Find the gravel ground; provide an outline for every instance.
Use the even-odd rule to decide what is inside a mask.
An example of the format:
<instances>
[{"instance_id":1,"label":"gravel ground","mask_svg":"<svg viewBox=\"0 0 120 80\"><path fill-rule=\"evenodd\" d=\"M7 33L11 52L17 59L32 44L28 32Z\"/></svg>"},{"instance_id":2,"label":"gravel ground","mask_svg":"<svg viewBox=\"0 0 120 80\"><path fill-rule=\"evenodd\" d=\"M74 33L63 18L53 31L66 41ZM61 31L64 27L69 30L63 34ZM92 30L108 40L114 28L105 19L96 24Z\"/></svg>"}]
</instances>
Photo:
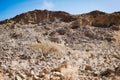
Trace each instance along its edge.
<instances>
[{"instance_id":1,"label":"gravel ground","mask_svg":"<svg viewBox=\"0 0 120 80\"><path fill-rule=\"evenodd\" d=\"M109 28L103 28L91 26L82 26L74 28L72 28L72 22L63 22L56 20L56 21L43 24L42 23L36 24L20 25L22 24L17 23L13 25L10 23L0 25L0 80L120 80L120 44L119 39L114 38L114 30L113 30Z\"/></svg>"}]
</instances>

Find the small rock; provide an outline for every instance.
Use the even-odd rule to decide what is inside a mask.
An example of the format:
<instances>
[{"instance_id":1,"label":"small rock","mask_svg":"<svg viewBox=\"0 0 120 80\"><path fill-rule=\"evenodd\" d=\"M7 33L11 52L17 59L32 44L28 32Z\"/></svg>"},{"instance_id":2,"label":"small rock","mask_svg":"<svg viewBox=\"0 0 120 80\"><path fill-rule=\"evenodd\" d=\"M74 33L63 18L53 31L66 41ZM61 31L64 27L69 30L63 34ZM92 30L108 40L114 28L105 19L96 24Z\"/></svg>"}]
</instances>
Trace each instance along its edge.
<instances>
[{"instance_id":1,"label":"small rock","mask_svg":"<svg viewBox=\"0 0 120 80\"><path fill-rule=\"evenodd\" d=\"M99 75L97 73L93 73L91 74L95 77Z\"/></svg>"},{"instance_id":2,"label":"small rock","mask_svg":"<svg viewBox=\"0 0 120 80\"><path fill-rule=\"evenodd\" d=\"M40 73L39 76L41 78L45 77L45 74L44 73Z\"/></svg>"},{"instance_id":3,"label":"small rock","mask_svg":"<svg viewBox=\"0 0 120 80\"><path fill-rule=\"evenodd\" d=\"M58 72L53 72L51 75L50 80L63 80L64 77L62 73Z\"/></svg>"},{"instance_id":4,"label":"small rock","mask_svg":"<svg viewBox=\"0 0 120 80\"><path fill-rule=\"evenodd\" d=\"M18 56L21 58L19 59L24 59L24 60L32 58L30 56L26 55L23 54L23 55Z\"/></svg>"},{"instance_id":5,"label":"small rock","mask_svg":"<svg viewBox=\"0 0 120 80\"><path fill-rule=\"evenodd\" d=\"M92 71L92 67L88 65L86 65L84 69L87 70L88 70Z\"/></svg>"},{"instance_id":6,"label":"small rock","mask_svg":"<svg viewBox=\"0 0 120 80\"><path fill-rule=\"evenodd\" d=\"M60 72L62 68L67 68L67 66L68 66L66 62L61 65L51 70L53 72Z\"/></svg>"},{"instance_id":7,"label":"small rock","mask_svg":"<svg viewBox=\"0 0 120 80\"><path fill-rule=\"evenodd\" d=\"M109 69L105 69L107 70L101 72L100 75L101 76L103 76L108 77L112 72L113 74L113 70Z\"/></svg>"},{"instance_id":8,"label":"small rock","mask_svg":"<svg viewBox=\"0 0 120 80\"><path fill-rule=\"evenodd\" d=\"M15 78L15 80L22 80L22 78L21 77L17 75Z\"/></svg>"},{"instance_id":9,"label":"small rock","mask_svg":"<svg viewBox=\"0 0 120 80\"><path fill-rule=\"evenodd\" d=\"M115 74L119 76L120 76L120 66L118 67L116 67L115 70Z\"/></svg>"},{"instance_id":10,"label":"small rock","mask_svg":"<svg viewBox=\"0 0 120 80\"><path fill-rule=\"evenodd\" d=\"M45 69L42 71L46 74L49 74L50 72L50 70L46 69Z\"/></svg>"},{"instance_id":11,"label":"small rock","mask_svg":"<svg viewBox=\"0 0 120 80\"><path fill-rule=\"evenodd\" d=\"M67 32L63 29L60 29L56 31L60 34L58 35L63 35Z\"/></svg>"},{"instance_id":12,"label":"small rock","mask_svg":"<svg viewBox=\"0 0 120 80\"><path fill-rule=\"evenodd\" d=\"M63 76L63 74L59 72L53 72L54 77L55 76L59 76L59 77Z\"/></svg>"}]
</instances>

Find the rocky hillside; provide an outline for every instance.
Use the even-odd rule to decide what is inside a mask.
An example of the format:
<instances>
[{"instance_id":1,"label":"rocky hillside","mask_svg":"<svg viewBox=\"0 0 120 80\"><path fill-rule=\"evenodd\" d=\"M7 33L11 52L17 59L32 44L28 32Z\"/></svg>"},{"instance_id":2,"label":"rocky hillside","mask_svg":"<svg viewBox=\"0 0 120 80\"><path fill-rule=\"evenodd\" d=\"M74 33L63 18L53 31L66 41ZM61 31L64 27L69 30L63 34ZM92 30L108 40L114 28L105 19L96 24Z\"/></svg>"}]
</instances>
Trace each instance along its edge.
<instances>
[{"instance_id":1,"label":"rocky hillside","mask_svg":"<svg viewBox=\"0 0 120 80\"><path fill-rule=\"evenodd\" d=\"M87 18L92 26L103 27L109 27L115 25L119 25L120 23L120 12L116 12L114 13L108 14L104 12L98 11L92 11L92 12L85 14L82 15L84 17L82 18ZM80 15L80 16L81 16L81 15Z\"/></svg>"},{"instance_id":2,"label":"rocky hillside","mask_svg":"<svg viewBox=\"0 0 120 80\"><path fill-rule=\"evenodd\" d=\"M36 10L18 15L13 18L6 20L0 22L0 80L120 80L120 12L117 12L109 14L104 12L98 11L91 11L93 12L77 15L72 15L68 13L61 11Z\"/></svg>"},{"instance_id":3,"label":"rocky hillside","mask_svg":"<svg viewBox=\"0 0 120 80\"><path fill-rule=\"evenodd\" d=\"M32 11L18 15L13 18L9 20L2 21L1 23L11 22L11 21L15 23L20 23L27 24L32 23L33 24L37 24L41 22L46 20L54 22L52 21L56 21L54 20L59 19L64 22L69 22L75 20L75 18L71 15L68 13L61 11L55 11L41 10L35 10L33 11Z\"/></svg>"},{"instance_id":4,"label":"rocky hillside","mask_svg":"<svg viewBox=\"0 0 120 80\"><path fill-rule=\"evenodd\" d=\"M33 10L35 11L30 11L26 13L23 13L19 15L15 16L15 17L8 20L9 19L0 22L0 24L8 23L11 22L16 23L27 24L31 23L33 24L37 24L41 22L48 21L54 22L57 18L58 19L61 21L65 22L69 22L73 21L78 20L82 23L80 24L90 25L98 27L109 27L114 25L118 25L116 26L120 25L120 12L117 12L109 14L104 12L99 11L95 10L97 11L93 11L89 13L78 15L72 15L68 13L61 11L56 11L40 10Z\"/></svg>"}]
</instances>

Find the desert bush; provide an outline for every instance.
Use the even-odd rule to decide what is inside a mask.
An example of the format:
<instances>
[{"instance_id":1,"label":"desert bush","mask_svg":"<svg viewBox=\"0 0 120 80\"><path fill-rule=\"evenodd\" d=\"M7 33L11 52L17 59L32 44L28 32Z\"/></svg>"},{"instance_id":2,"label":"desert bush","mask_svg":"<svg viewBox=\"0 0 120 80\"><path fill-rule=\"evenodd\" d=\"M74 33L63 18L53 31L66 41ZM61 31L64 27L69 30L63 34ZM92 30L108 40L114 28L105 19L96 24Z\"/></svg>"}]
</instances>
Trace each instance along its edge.
<instances>
[{"instance_id":1,"label":"desert bush","mask_svg":"<svg viewBox=\"0 0 120 80\"><path fill-rule=\"evenodd\" d=\"M57 31L60 35L64 35L66 33L65 29L61 29L63 28L57 30Z\"/></svg>"},{"instance_id":2,"label":"desert bush","mask_svg":"<svg viewBox=\"0 0 120 80\"><path fill-rule=\"evenodd\" d=\"M17 39L22 38L22 33L17 33L15 32L10 34L11 38Z\"/></svg>"},{"instance_id":3,"label":"desert bush","mask_svg":"<svg viewBox=\"0 0 120 80\"><path fill-rule=\"evenodd\" d=\"M63 53L65 50L65 46L62 44L55 43L50 41L43 41L45 40L41 41L40 43L33 43L32 46L31 46L33 50L40 50L43 51L41 52L45 54L54 53Z\"/></svg>"},{"instance_id":4,"label":"desert bush","mask_svg":"<svg viewBox=\"0 0 120 80\"><path fill-rule=\"evenodd\" d=\"M73 23L72 21L71 27L72 29L76 29L80 27L81 25L79 18L77 21L76 19Z\"/></svg>"},{"instance_id":5,"label":"desert bush","mask_svg":"<svg viewBox=\"0 0 120 80\"><path fill-rule=\"evenodd\" d=\"M113 24L110 28L113 30L118 31L120 30L120 26L114 25Z\"/></svg>"},{"instance_id":6,"label":"desert bush","mask_svg":"<svg viewBox=\"0 0 120 80\"><path fill-rule=\"evenodd\" d=\"M118 42L120 41L120 31L115 31L113 35L114 39Z\"/></svg>"},{"instance_id":7,"label":"desert bush","mask_svg":"<svg viewBox=\"0 0 120 80\"><path fill-rule=\"evenodd\" d=\"M64 76L64 80L78 80L78 68L77 67L69 66L67 68L63 68L62 67L61 72Z\"/></svg>"},{"instance_id":8,"label":"desert bush","mask_svg":"<svg viewBox=\"0 0 120 80\"><path fill-rule=\"evenodd\" d=\"M114 56L115 58L120 60L120 53L118 52L117 52L113 54L113 58Z\"/></svg>"}]
</instances>

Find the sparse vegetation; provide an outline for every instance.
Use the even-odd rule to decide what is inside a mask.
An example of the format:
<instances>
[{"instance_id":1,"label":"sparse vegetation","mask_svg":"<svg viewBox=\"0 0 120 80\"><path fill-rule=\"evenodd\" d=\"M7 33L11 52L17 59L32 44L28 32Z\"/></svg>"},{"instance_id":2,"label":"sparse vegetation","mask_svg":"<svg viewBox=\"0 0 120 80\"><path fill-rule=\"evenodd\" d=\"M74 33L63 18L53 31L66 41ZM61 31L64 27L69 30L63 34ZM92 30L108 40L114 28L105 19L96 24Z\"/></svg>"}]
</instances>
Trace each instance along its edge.
<instances>
[{"instance_id":1,"label":"sparse vegetation","mask_svg":"<svg viewBox=\"0 0 120 80\"><path fill-rule=\"evenodd\" d=\"M43 54L56 53L63 53L65 50L65 46L62 44L60 44L48 41L42 40L44 41L42 41L39 43L33 43L31 46L32 49L35 50L41 50Z\"/></svg>"},{"instance_id":2,"label":"sparse vegetation","mask_svg":"<svg viewBox=\"0 0 120 80\"><path fill-rule=\"evenodd\" d=\"M120 60L120 53L118 52L117 52L113 54L113 57L119 60Z\"/></svg>"},{"instance_id":3,"label":"sparse vegetation","mask_svg":"<svg viewBox=\"0 0 120 80\"><path fill-rule=\"evenodd\" d=\"M120 42L120 31L115 31L114 33L114 37L117 42Z\"/></svg>"},{"instance_id":4,"label":"sparse vegetation","mask_svg":"<svg viewBox=\"0 0 120 80\"><path fill-rule=\"evenodd\" d=\"M120 25L118 26L119 25L114 25L110 27L112 28L110 29L117 31L119 31L120 29Z\"/></svg>"},{"instance_id":5,"label":"sparse vegetation","mask_svg":"<svg viewBox=\"0 0 120 80\"><path fill-rule=\"evenodd\" d=\"M78 68L73 66L70 66L70 64L67 68L63 68L62 67L61 72L64 76L63 80L79 80L78 75Z\"/></svg>"},{"instance_id":6,"label":"sparse vegetation","mask_svg":"<svg viewBox=\"0 0 120 80\"><path fill-rule=\"evenodd\" d=\"M76 29L80 27L81 25L81 23L79 19L77 21L76 19L73 23L72 21L71 27L72 29Z\"/></svg>"}]
</instances>

